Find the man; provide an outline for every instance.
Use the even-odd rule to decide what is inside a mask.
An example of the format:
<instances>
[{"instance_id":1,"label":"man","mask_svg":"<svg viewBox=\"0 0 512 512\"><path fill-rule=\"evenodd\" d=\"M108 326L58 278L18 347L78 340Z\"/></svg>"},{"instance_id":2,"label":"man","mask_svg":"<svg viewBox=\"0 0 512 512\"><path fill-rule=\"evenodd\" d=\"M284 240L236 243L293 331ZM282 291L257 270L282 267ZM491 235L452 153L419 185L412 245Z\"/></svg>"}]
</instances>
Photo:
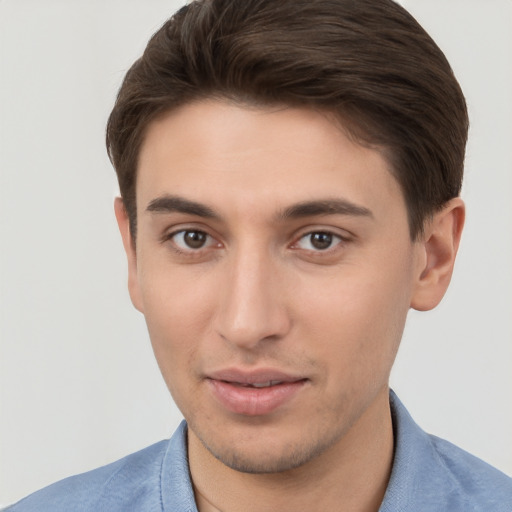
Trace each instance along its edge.
<instances>
[{"instance_id":1,"label":"man","mask_svg":"<svg viewBox=\"0 0 512 512\"><path fill-rule=\"evenodd\" d=\"M375 511L512 510L512 483L507 477L450 444L427 435L416 426L387 384L409 309L428 310L436 307L448 287L464 221L464 205L459 196L468 123L464 98L444 56L430 38L404 10L390 0L330 1L214 0L193 3L179 11L151 40L144 54L128 72L109 121L106 143L119 179L122 198L116 200L115 210L128 259L130 295L135 306L145 315L153 347L165 380L186 421L172 438L101 469L52 485L8 509L15 510L339 510Z\"/></svg>"}]
</instances>

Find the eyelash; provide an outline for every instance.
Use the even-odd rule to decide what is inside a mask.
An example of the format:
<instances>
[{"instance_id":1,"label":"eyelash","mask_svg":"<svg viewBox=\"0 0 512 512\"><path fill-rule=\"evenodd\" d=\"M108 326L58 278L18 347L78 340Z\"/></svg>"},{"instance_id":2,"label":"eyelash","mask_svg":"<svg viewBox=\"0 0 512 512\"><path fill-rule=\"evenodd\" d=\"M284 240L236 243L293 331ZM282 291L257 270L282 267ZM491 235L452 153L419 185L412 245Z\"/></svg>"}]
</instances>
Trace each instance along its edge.
<instances>
[{"instance_id":1,"label":"eyelash","mask_svg":"<svg viewBox=\"0 0 512 512\"><path fill-rule=\"evenodd\" d=\"M180 229L164 235L161 242L171 242L173 250L178 254L190 257L199 257L203 255L205 250L212 248L222 248L221 242L214 243L210 243L216 239L204 230L191 228ZM338 234L328 230L317 229L306 232L300 235L289 247L294 250L303 250L310 254L321 256L325 256L330 255L340 249L340 247L350 241L349 237ZM190 233L206 237L206 244L196 248L179 246L175 238L180 234L182 238L188 233ZM329 242L329 246L323 249L318 248L301 248L299 244L303 240L309 238L311 246L311 238L315 235L326 236L330 238ZM183 238L182 244L186 245Z\"/></svg>"},{"instance_id":2,"label":"eyelash","mask_svg":"<svg viewBox=\"0 0 512 512\"><path fill-rule=\"evenodd\" d=\"M179 234L183 237L188 233L200 234L205 236L207 241L210 240L210 241L215 240L212 236L205 231L200 229L188 228L184 229L180 229L164 235L162 242L171 242L173 250L179 254L182 254L188 256L194 256L201 255L204 249L208 249L210 245L216 245L214 244L210 244L196 248L188 247L180 247L176 242L176 238ZM221 243L216 243L217 247L221 247Z\"/></svg>"},{"instance_id":3,"label":"eyelash","mask_svg":"<svg viewBox=\"0 0 512 512\"><path fill-rule=\"evenodd\" d=\"M347 238L327 230L315 230L303 234L292 244L291 248L296 249L302 249L312 253L325 254L329 254L337 249L342 244L348 241ZM328 238L328 246L324 248L314 247L312 248L300 247L301 241L309 239L309 245L313 246L313 237L318 235Z\"/></svg>"}]
</instances>

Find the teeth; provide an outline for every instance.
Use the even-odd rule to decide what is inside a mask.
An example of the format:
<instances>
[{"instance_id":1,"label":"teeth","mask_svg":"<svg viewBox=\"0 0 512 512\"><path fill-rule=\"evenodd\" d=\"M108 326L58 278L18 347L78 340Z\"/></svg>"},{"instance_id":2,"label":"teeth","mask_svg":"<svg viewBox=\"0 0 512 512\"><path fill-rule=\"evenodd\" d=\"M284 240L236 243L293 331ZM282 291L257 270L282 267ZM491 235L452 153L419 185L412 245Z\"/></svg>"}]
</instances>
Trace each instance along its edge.
<instances>
[{"instance_id":1,"label":"teeth","mask_svg":"<svg viewBox=\"0 0 512 512\"><path fill-rule=\"evenodd\" d=\"M280 381L274 380L276 381L270 381L263 383L257 383L249 384L253 387L259 388L263 388L273 386L281 383L281 381Z\"/></svg>"},{"instance_id":2,"label":"teeth","mask_svg":"<svg viewBox=\"0 0 512 512\"><path fill-rule=\"evenodd\" d=\"M271 380L271 381L256 383L245 383L231 382L231 384L234 384L241 387L245 387L264 388L269 387L281 384L284 381L275 380ZM229 381L224 381L227 382Z\"/></svg>"}]
</instances>

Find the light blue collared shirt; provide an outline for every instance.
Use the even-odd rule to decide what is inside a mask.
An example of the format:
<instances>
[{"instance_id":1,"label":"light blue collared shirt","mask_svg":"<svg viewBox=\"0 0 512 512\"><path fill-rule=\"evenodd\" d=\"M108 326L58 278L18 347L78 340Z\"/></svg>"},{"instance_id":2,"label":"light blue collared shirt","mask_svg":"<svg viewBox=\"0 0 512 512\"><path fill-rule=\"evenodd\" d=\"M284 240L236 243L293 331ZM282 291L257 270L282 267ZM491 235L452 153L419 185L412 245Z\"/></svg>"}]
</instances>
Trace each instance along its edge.
<instances>
[{"instance_id":1,"label":"light blue collared shirt","mask_svg":"<svg viewBox=\"0 0 512 512\"><path fill-rule=\"evenodd\" d=\"M512 512L512 479L475 457L448 442L427 434L417 426L395 394L391 391L390 398L395 440L395 452L391 477L379 512ZM187 459L187 426L183 421L170 440L160 442L111 464L84 474L68 478L34 493L6 510L12 512L197 512Z\"/></svg>"}]
</instances>

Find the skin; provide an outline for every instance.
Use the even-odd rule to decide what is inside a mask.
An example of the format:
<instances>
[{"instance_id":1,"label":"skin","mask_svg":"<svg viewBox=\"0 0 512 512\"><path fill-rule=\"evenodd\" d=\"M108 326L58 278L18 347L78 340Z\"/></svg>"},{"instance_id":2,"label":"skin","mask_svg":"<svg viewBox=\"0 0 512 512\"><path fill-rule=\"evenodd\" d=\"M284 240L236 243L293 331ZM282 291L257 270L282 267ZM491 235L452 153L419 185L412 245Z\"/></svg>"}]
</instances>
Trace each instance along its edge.
<instances>
[{"instance_id":1,"label":"skin","mask_svg":"<svg viewBox=\"0 0 512 512\"><path fill-rule=\"evenodd\" d=\"M354 143L331 116L308 109L290 108L270 109L252 108L213 100L193 103L165 115L150 125L140 153L137 182L137 243L135 248L121 199L116 200L115 208L128 260L130 294L135 307L145 315L154 351L168 388L189 425L188 443L190 470L200 511L327 510L377 511L380 506L392 468L393 438L388 396L388 379L410 307L425 311L438 305L449 283L464 219L464 204L456 197L426 224L423 238L411 242L404 198L381 153ZM246 371L268 367L302 379L302 386L282 405L266 414L236 413L225 408L212 393L211 375L228 367ZM318 206L326 201L339 201L328 211ZM297 208L312 201L317 208Z\"/></svg>"}]
</instances>

